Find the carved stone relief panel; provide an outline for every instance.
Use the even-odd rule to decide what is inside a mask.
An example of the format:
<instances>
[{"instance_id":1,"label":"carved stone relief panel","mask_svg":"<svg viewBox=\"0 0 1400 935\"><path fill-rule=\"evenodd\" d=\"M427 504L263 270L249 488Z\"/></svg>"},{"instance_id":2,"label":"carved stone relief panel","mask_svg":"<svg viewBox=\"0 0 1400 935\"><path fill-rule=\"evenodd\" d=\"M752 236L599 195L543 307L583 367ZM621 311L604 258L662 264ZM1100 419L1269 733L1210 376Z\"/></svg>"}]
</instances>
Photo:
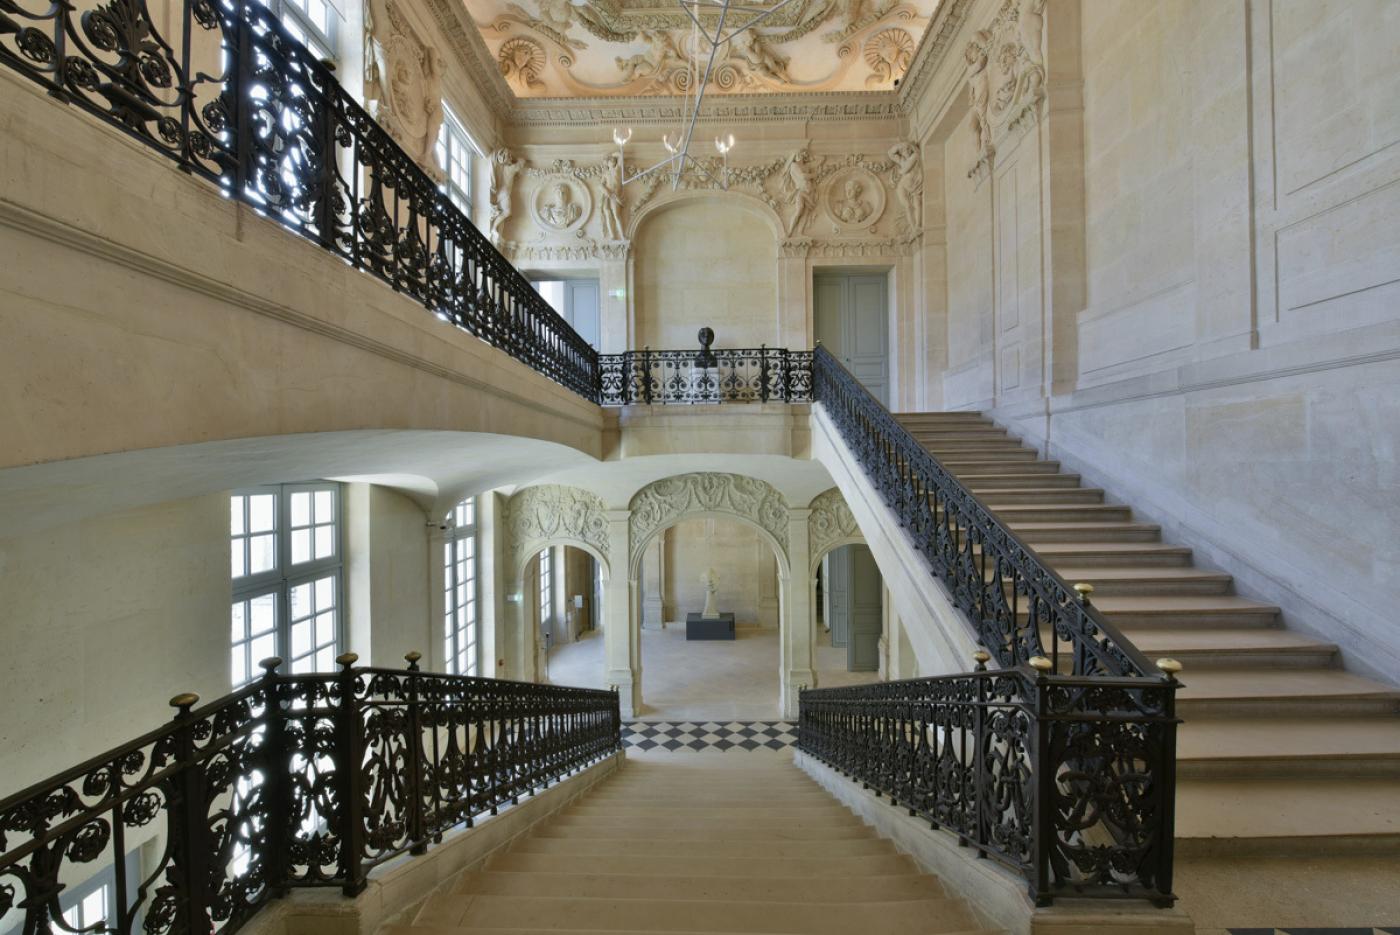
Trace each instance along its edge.
<instances>
[{"instance_id":1,"label":"carved stone relief panel","mask_svg":"<svg viewBox=\"0 0 1400 935\"><path fill-rule=\"evenodd\" d=\"M839 489L833 488L820 495L812 501L809 522L809 534L810 554L813 559L819 558L832 544L845 540L862 537L855 519Z\"/></svg>"},{"instance_id":2,"label":"carved stone relief panel","mask_svg":"<svg viewBox=\"0 0 1400 935\"><path fill-rule=\"evenodd\" d=\"M529 556L549 544L567 540L586 543L594 548L606 561L609 557L608 524L605 506L597 495L582 489L557 485L542 485L524 489L510 498L507 505L505 525L512 572L518 571Z\"/></svg>"},{"instance_id":3,"label":"carved stone relief panel","mask_svg":"<svg viewBox=\"0 0 1400 935\"><path fill-rule=\"evenodd\" d=\"M786 561L788 546L788 507L779 491L765 482L751 477L721 473L695 473L662 479L645 487L633 497L630 506L629 530L633 564L652 534L673 524L689 514L706 513L728 514L755 522L776 539Z\"/></svg>"},{"instance_id":4,"label":"carved stone relief panel","mask_svg":"<svg viewBox=\"0 0 1400 935\"><path fill-rule=\"evenodd\" d=\"M998 144L1009 134L1018 130L1036 116L1038 106L1045 96L1045 72L1043 54L1044 8L1046 0L1006 0L989 26L976 32L964 51L968 69L967 84L973 129L977 142L978 160L968 171L969 176L985 173L991 166Z\"/></svg>"},{"instance_id":5,"label":"carved stone relief panel","mask_svg":"<svg viewBox=\"0 0 1400 935\"><path fill-rule=\"evenodd\" d=\"M886 203L885 184L866 167L857 165L842 168L829 176L824 186L823 206L832 224L832 232L839 234L862 230L872 230L883 214Z\"/></svg>"},{"instance_id":6,"label":"carved stone relief panel","mask_svg":"<svg viewBox=\"0 0 1400 935\"><path fill-rule=\"evenodd\" d=\"M590 217L592 209L592 197L587 186L579 179L561 173L539 180L530 202L531 215L537 225L549 231L557 233L568 233L579 231Z\"/></svg>"},{"instance_id":7,"label":"carved stone relief panel","mask_svg":"<svg viewBox=\"0 0 1400 935\"><path fill-rule=\"evenodd\" d=\"M441 178L441 170L436 163L435 148L443 118L442 89L443 66L440 54L413 26L396 0L369 0L366 7L365 32L365 97L374 118L406 152L435 178Z\"/></svg>"}]
</instances>

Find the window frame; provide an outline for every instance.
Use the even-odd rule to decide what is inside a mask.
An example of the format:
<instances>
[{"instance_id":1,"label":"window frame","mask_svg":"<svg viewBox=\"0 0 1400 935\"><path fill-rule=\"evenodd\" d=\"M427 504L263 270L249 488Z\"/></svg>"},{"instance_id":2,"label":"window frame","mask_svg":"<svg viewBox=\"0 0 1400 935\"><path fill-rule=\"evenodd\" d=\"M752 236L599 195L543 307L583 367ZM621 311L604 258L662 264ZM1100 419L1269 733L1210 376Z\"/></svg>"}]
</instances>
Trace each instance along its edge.
<instances>
[{"instance_id":1,"label":"window frame","mask_svg":"<svg viewBox=\"0 0 1400 935\"><path fill-rule=\"evenodd\" d=\"M482 670L481 564L480 505L476 497L469 497L458 503L448 514L443 536L444 602L442 621L443 625L444 670L450 675L479 676ZM460 559L459 551L463 542L470 542L469 596L465 604L456 603L456 594L461 583L455 579ZM460 641L464 630L468 635L468 671L459 671L458 661L463 651ZM458 615L465 607L470 611L470 622L464 628ZM459 517L464 507L470 507L471 523L462 524Z\"/></svg>"},{"instance_id":2,"label":"window frame","mask_svg":"<svg viewBox=\"0 0 1400 935\"><path fill-rule=\"evenodd\" d=\"M474 159L484 157L482 152L446 100L442 101L443 120L439 129L438 139L434 144L434 154L444 175L444 180L440 188L468 219L472 218L475 204L476 184ZM452 159L454 152L459 149L465 154L465 173L467 184L465 191L456 184L452 174Z\"/></svg>"},{"instance_id":3,"label":"window frame","mask_svg":"<svg viewBox=\"0 0 1400 935\"><path fill-rule=\"evenodd\" d=\"M323 0L327 13L328 30L323 30L312 21L309 14L292 0L260 0L266 8L284 24L291 20L296 29L313 41L306 43L309 49L319 55L328 50L330 54L326 57L338 65L341 57L340 40L341 14L329 0Z\"/></svg>"},{"instance_id":4,"label":"window frame","mask_svg":"<svg viewBox=\"0 0 1400 935\"><path fill-rule=\"evenodd\" d=\"M538 594L539 626L541 633L548 635L552 630L554 614L554 586L555 572L552 546L545 546L538 555Z\"/></svg>"},{"instance_id":5,"label":"window frame","mask_svg":"<svg viewBox=\"0 0 1400 935\"><path fill-rule=\"evenodd\" d=\"M230 529L230 614L238 603L246 603L251 612L251 600L273 595L273 655L283 659L279 672L291 672L296 661L329 646L337 656L343 650L347 630L345 560L344 485L330 481L310 481L230 490L230 525L233 498L269 495L277 497L274 511L275 563L271 570L232 578L232 543L237 535ZM261 674L256 670L261 659L253 658L252 646L269 631L252 632L251 614L247 612L241 638L231 637L229 645L230 683L235 690L252 682ZM332 576L331 602L335 616L332 638L328 644L315 640L315 582ZM315 558L315 529L324 524L315 504L315 493L333 493L331 555ZM304 619L311 620L312 637L309 651L294 657L292 649L293 624ZM292 617L293 591L308 584L313 590L313 613L294 621ZM292 526L292 496L302 493L311 494L310 525ZM300 563L292 564L293 532L309 528L312 557ZM243 647L246 680L234 681L233 654ZM248 536L249 501L245 500L243 538Z\"/></svg>"}]
</instances>

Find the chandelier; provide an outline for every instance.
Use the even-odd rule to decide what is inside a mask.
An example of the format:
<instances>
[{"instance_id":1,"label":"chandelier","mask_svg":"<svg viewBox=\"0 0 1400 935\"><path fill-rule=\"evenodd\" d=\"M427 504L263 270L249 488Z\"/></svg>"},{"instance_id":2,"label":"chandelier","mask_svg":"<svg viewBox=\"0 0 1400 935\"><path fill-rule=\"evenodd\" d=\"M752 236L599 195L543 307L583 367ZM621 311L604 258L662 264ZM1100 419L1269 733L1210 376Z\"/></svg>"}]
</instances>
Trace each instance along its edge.
<instances>
[{"instance_id":1,"label":"chandelier","mask_svg":"<svg viewBox=\"0 0 1400 935\"><path fill-rule=\"evenodd\" d=\"M619 170L622 184L627 184L666 169L673 171L673 190L678 189L684 171L689 165L721 188L728 190L727 154L736 143L732 133L715 137L714 145L721 158L721 174L717 176L690 152L696 125L719 50L739 34L755 27L794 1L782 0L770 6L753 6L731 0L677 0L691 21L692 47L696 53L687 57L691 74L685 93L682 124L675 133L662 134L662 142L669 155L656 163L629 176L625 169L625 148L632 136L632 128L614 128L613 139L619 150ZM713 33L701 21L702 15L715 19ZM702 73L700 65L702 55L706 59Z\"/></svg>"}]
</instances>

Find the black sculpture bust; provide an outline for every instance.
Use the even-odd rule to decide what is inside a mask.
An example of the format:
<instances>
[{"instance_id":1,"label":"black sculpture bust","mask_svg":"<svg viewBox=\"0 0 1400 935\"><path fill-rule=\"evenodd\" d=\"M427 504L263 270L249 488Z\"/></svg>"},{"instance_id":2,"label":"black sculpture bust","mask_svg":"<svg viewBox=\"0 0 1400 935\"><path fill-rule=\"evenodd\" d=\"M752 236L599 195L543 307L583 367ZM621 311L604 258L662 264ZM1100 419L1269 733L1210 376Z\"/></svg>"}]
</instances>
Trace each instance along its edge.
<instances>
[{"instance_id":1,"label":"black sculpture bust","mask_svg":"<svg viewBox=\"0 0 1400 935\"><path fill-rule=\"evenodd\" d=\"M697 336L702 348L695 358L695 366L703 368L712 368L717 366L717 358L711 349L715 336L714 331L708 327L702 327L699 331Z\"/></svg>"}]
</instances>

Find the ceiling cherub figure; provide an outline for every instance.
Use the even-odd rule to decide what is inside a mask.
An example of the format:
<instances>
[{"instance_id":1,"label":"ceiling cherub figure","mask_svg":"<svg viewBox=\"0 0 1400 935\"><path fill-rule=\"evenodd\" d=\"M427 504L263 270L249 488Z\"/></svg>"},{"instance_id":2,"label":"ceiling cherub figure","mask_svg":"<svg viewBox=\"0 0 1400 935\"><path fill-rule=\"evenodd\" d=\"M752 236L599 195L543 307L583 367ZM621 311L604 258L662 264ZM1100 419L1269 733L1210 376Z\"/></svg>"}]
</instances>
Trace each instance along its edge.
<instances>
[{"instance_id":1,"label":"ceiling cherub figure","mask_svg":"<svg viewBox=\"0 0 1400 935\"><path fill-rule=\"evenodd\" d=\"M753 29L746 29L733 36L730 40L730 55L743 61L756 71L772 80L787 83L792 81L788 72L789 58L778 53L767 38Z\"/></svg>"},{"instance_id":2,"label":"ceiling cherub figure","mask_svg":"<svg viewBox=\"0 0 1400 935\"><path fill-rule=\"evenodd\" d=\"M657 76L673 67L683 67L688 63L685 55L679 48L669 30L663 29L652 29L643 27L638 29L637 38L648 46L647 51L635 54L627 58L617 57L616 63L623 76L624 81L629 82L641 77Z\"/></svg>"},{"instance_id":3,"label":"ceiling cherub figure","mask_svg":"<svg viewBox=\"0 0 1400 935\"><path fill-rule=\"evenodd\" d=\"M560 33L565 33L574 20L576 13L576 7L568 0L538 0L540 18L545 25Z\"/></svg>"}]
</instances>

